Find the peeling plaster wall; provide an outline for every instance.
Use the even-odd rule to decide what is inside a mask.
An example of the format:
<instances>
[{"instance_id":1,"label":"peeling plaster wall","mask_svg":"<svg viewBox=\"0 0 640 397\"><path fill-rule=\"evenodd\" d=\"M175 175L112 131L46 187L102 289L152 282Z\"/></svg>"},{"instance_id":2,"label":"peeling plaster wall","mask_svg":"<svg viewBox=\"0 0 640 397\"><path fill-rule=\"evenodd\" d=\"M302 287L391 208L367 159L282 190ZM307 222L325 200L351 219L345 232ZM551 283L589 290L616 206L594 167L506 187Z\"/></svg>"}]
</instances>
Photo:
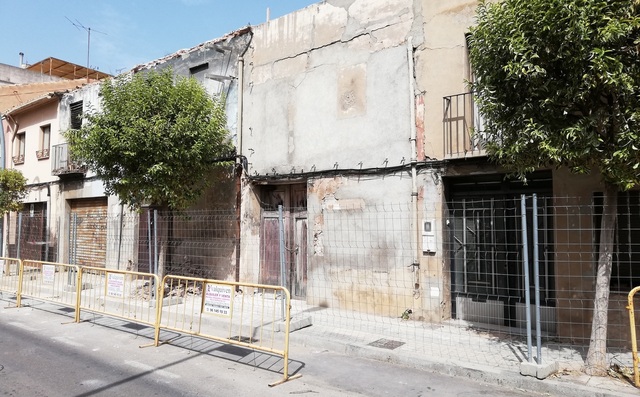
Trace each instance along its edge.
<instances>
[{"instance_id":1,"label":"peeling plaster wall","mask_svg":"<svg viewBox=\"0 0 640 397\"><path fill-rule=\"evenodd\" d=\"M250 174L280 174L337 168L365 168L398 165L410 155L409 135L410 108L407 49L407 38L413 34L413 2L408 0L331 2L311 6L256 27L251 48L247 55L243 153L248 157Z\"/></svg>"},{"instance_id":2,"label":"peeling plaster wall","mask_svg":"<svg viewBox=\"0 0 640 397\"><path fill-rule=\"evenodd\" d=\"M410 130L412 105L409 90L408 38L422 35L414 30L414 2L409 0L375 1L328 1L314 5L256 27L251 47L246 56L243 152L249 163L248 176L313 172L333 169L382 168L407 164L411 156ZM393 316L413 306L414 273L410 267L414 254L411 244L411 177L406 171L395 175L379 175L360 178L310 176L307 187L308 257L307 299L310 303ZM247 182L243 194L243 241L242 278L249 277L255 282L259 273L260 219L259 186ZM346 224L369 241L366 247L352 246L343 250L337 247L348 242L335 240L347 236ZM400 213L385 212L384 203L396 203ZM386 228L391 222L398 233L392 235Z\"/></svg>"},{"instance_id":3,"label":"peeling plaster wall","mask_svg":"<svg viewBox=\"0 0 640 397\"><path fill-rule=\"evenodd\" d=\"M238 111L238 85L237 81L238 73L238 60L246 51L251 40L251 35L248 28L231 34L222 38L203 43L195 47L177 52L162 59L156 60L138 68L143 69L151 69L162 70L170 67L174 73L179 76L195 78L206 90L212 96L223 95L226 99L227 128L230 133L230 139L236 140L237 115Z\"/></svg>"},{"instance_id":4,"label":"peeling plaster wall","mask_svg":"<svg viewBox=\"0 0 640 397\"><path fill-rule=\"evenodd\" d=\"M443 114L443 97L470 91L466 83L470 78L470 73L465 35L474 23L475 11L478 4L477 0L453 0L443 1L421 0L423 12L424 42L415 52L416 60L416 71L417 91L425 93L424 102L425 112L424 129L424 151L429 158L442 159L444 155L443 128L442 124Z\"/></svg>"},{"instance_id":5,"label":"peeling plaster wall","mask_svg":"<svg viewBox=\"0 0 640 397\"><path fill-rule=\"evenodd\" d=\"M251 47L247 54L243 143L243 152L249 163L248 175L285 179L287 174L308 174L308 266L307 300L314 304L355 310L395 317L411 307L416 318L439 321L448 316L446 286L443 277L442 249L429 255L420 252L421 240L412 235L412 183L408 171L364 177L323 177L314 172L336 169L382 168L408 164L411 157L411 98L409 81L409 56L422 56L421 61L440 62L424 51L426 19L422 15L425 2L402 0L387 1L329 0L256 27ZM427 79L441 79L416 68L415 95L418 160L425 160L425 144L437 130L441 136L442 96L437 101L437 107L425 106ZM418 218L440 222L442 191L438 170L425 169L418 172ZM248 182L243 190L243 247L258 247L260 242L260 219L259 186ZM243 248L243 276L255 281L259 273L259 252ZM348 230L365 239L364 247L355 245L338 248L342 244L351 244ZM426 115L439 122L426 125ZM441 22L432 29L450 29ZM445 83L442 92L452 89ZM417 260L420 267L410 266Z\"/></svg>"},{"instance_id":6,"label":"peeling plaster wall","mask_svg":"<svg viewBox=\"0 0 640 397\"><path fill-rule=\"evenodd\" d=\"M411 241L411 205L406 199L411 193L410 177L404 176L387 176L383 182L386 195L384 202L380 201L381 187L379 179L360 179L353 177L318 178L309 182L308 214L309 230L308 278L312 281L308 284L308 301L315 305L353 310L387 316L398 316L407 308L415 308L413 291L415 280L415 274L411 265L414 253Z\"/></svg>"},{"instance_id":7,"label":"peeling plaster wall","mask_svg":"<svg viewBox=\"0 0 640 397\"><path fill-rule=\"evenodd\" d=\"M411 55L414 62L415 106L418 160L443 159L442 118L442 96L464 92L469 73L466 51L465 34L472 23L477 1L333 1L329 0L256 27L251 48L247 55L243 152L248 158L250 176L277 176L335 169L373 168L402 165L410 160L411 99L409 81L408 40L412 41ZM411 203L411 179L408 175L380 176L365 179L310 177L308 186L309 258L309 298L312 302L394 316L401 306L411 307L417 316L434 322L450 317L449 287L442 252L442 231L438 232L437 250L433 253L423 253L421 239L411 235L411 209L407 207L401 229L410 235L393 235L391 243L372 243L374 249L366 253L353 248L339 260L331 262L331 245L325 239L341 231L326 223L326 215L371 211L383 203ZM433 220L437 226L442 224L442 187L439 170L423 169L418 174L418 221ZM401 246L407 242L418 245L400 253L387 250L387 256L365 269L357 260L380 254L385 246ZM253 229L245 231L244 236L259 236L259 204L254 202ZM415 273L410 266L416 259L419 265ZM257 258L252 268L258 270Z\"/></svg>"}]
</instances>

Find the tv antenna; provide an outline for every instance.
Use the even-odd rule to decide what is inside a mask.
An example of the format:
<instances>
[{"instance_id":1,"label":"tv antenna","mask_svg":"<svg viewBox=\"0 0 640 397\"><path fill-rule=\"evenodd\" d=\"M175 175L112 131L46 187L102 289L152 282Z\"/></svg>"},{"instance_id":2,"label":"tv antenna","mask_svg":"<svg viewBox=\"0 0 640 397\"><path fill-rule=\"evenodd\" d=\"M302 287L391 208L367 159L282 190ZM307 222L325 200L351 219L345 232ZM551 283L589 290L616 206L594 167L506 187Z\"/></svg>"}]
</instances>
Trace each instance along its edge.
<instances>
[{"instance_id":1,"label":"tv antenna","mask_svg":"<svg viewBox=\"0 0 640 397\"><path fill-rule=\"evenodd\" d=\"M92 31L98 33L106 35L106 33L84 26L81 22L76 19L75 22L69 18L65 16L68 21L79 30L85 30L88 36L87 43L87 80L89 79L90 59L90 53L91 33Z\"/></svg>"}]
</instances>

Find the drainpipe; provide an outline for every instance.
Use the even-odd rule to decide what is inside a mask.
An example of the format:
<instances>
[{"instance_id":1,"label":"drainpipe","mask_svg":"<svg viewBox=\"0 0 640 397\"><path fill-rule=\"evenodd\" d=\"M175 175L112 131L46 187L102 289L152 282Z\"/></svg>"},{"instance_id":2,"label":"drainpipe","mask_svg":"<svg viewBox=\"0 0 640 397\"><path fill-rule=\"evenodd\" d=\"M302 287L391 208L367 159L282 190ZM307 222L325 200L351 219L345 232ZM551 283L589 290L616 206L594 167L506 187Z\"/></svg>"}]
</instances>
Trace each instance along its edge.
<instances>
[{"instance_id":1,"label":"drainpipe","mask_svg":"<svg viewBox=\"0 0 640 397\"><path fill-rule=\"evenodd\" d=\"M414 70L414 64L412 39L410 36L407 40L407 50L409 87L410 121L410 133L411 155L410 161L411 165L412 193L411 191L412 203L412 245L414 248L414 256L412 266L414 274L414 295L417 295L420 287L420 283L419 272L420 268L419 259L419 239L420 229L418 224L419 220L418 188L417 177L417 148L416 113L415 108L416 104L415 97Z\"/></svg>"},{"instance_id":2,"label":"drainpipe","mask_svg":"<svg viewBox=\"0 0 640 397\"><path fill-rule=\"evenodd\" d=\"M243 116L243 98L244 76L244 59L242 55L238 59L238 104L237 127L237 137L238 155L242 156L242 138Z\"/></svg>"},{"instance_id":3,"label":"drainpipe","mask_svg":"<svg viewBox=\"0 0 640 397\"><path fill-rule=\"evenodd\" d=\"M242 151L243 108L244 69L244 59L242 55L238 57L238 103L236 132L237 136L237 143L236 178L236 252L235 275L235 281L240 282L240 266L241 260L240 256L241 244L241 215L242 193L242 176L243 172Z\"/></svg>"}]
</instances>

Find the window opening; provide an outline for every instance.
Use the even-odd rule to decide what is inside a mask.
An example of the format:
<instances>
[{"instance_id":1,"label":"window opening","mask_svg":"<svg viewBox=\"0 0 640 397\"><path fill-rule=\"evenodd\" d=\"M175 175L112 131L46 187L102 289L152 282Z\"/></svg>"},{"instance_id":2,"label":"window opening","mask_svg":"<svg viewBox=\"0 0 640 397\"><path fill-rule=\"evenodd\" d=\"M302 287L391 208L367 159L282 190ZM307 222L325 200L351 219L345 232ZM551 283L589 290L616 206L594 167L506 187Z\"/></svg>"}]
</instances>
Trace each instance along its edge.
<instances>
[{"instance_id":1,"label":"window opening","mask_svg":"<svg viewBox=\"0 0 640 397\"><path fill-rule=\"evenodd\" d=\"M39 148L36 154L38 159L44 159L49 158L50 146L50 135L51 125L45 125L40 127L40 135Z\"/></svg>"},{"instance_id":2,"label":"window opening","mask_svg":"<svg viewBox=\"0 0 640 397\"><path fill-rule=\"evenodd\" d=\"M70 125L71 129L80 129L82 126L83 100L70 104Z\"/></svg>"}]
</instances>

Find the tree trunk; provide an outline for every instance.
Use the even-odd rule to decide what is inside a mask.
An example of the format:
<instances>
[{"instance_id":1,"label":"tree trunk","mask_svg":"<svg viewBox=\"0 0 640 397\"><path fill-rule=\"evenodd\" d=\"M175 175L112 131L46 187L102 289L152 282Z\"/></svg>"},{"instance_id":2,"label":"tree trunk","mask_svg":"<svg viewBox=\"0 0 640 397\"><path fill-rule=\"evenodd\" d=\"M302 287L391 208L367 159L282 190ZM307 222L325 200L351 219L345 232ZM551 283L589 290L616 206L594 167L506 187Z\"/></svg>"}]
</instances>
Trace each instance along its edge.
<instances>
[{"instance_id":1,"label":"tree trunk","mask_svg":"<svg viewBox=\"0 0 640 397\"><path fill-rule=\"evenodd\" d=\"M167 220L167 211L166 207L156 207L153 209L157 210L158 216L157 223L154 223L155 232L154 232L157 239L156 243L158 247L157 258L158 267L157 270L157 274L161 280L162 280L170 266L168 266L169 255L170 233L171 224ZM152 217L154 211L151 211Z\"/></svg>"},{"instance_id":2,"label":"tree trunk","mask_svg":"<svg viewBox=\"0 0 640 397\"><path fill-rule=\"evenodd\" d=\"M607 337L608 309L610 289L610 282L614 245L614 234L616 226L618 187L605 181L605 186L603 198L603 206L600 230L599 252L597 270L596 285L593 312L592 328L589 349L587 355L585 372L589 375L596 376L607 376L608 366L606 354L607 350Z\"/></svg>"}]
</instances>

